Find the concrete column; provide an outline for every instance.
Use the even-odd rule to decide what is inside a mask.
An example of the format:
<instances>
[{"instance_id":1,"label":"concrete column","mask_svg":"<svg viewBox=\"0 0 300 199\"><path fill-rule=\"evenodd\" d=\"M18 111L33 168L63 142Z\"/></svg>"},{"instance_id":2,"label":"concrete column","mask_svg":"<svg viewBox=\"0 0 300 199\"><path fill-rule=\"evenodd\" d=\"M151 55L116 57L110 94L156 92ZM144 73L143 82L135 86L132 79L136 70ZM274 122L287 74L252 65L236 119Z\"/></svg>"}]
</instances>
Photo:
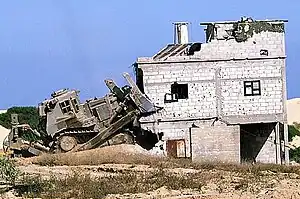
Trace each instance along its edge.
<instances>
[{"instance_id":1,"label":"concrete column","mask_svg":"<svg viewBox=\"0 0 300 199\"><path fill-rule=\"evenodd\" d=\"M216 94L216 114L218 118L222 117L223 115L221 107L221 96L222 98L221 84L220 75L221 69L219 66L217 69L216 67L215 74L215 80L216 86L215 84L216 89L215 92L216 90L215 96Z\"/></svg>"},{"instance_id":2,"label":"concrete column","mask_svg":"<svg viewBox=\"0 0 300 199\"><path fill-rule=\"evenodd\" d=\"M289 154L288 139L288 124L285 123L284 126L284 143L285 159L285 164L288 165L289 165L290 161Z\"/></svg>"},{"instance_id":3,"label":"concrete column","mask_svg":"<svg viewBox=\"0 0 300 199\"><path fill-rule=\"evenodd\" d=\"M288 132L287 115L287 97L286 80L286 61L284 58L281 70L282 84L283 91L282 94L282 101L284 117L284 144L285 164L288 165L289 165L290 161L289 156L288 139ZM283 49L285 52L285 44L283 43ZM285 39L282 41L285 42Z\"/></svg>"},{"instance_id":4,"label":"concrete column","mask_svg":"<svg viewBox=\"0 0 300 199\"><path fill-rule=\"evenodd\" d=\"M276 164L282 164L281 155L281 149L280 144L281 146L280 135L280 123L276 123L275 130L275 138L276 154Z\"/></svg>"}]
</instances>

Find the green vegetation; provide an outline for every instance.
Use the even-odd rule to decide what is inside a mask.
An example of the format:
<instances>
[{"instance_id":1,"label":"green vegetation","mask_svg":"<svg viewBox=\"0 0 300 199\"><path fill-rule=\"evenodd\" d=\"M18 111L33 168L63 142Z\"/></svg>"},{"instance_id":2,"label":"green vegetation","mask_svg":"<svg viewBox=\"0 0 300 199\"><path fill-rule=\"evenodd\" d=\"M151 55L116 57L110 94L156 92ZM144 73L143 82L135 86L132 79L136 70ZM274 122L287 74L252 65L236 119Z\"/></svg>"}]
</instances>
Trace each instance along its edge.
<instances>
[{"instance_id":1,"label":"green vegetation","mask_svg":"<svg viewBox=\"0 0 300 199\"><path fill-rule=\"evenodd\" d=\"M289 141L292 141L292 138L296 136L300 136L300 124L298 123L294 123L294 125L290 125L289 128ZM291 149L290 152L290 159L298 163L300 163L300 147L299 147L295 149Z\"/></svg>"},{"instance_id":2,"label":"green vegetation","mask_svg":"<svg viewBox=\"0 0 300 199\"><path fill-rule=\"evenodd\" d=\"M300 123L296 123L295 121L294 126L294 127L300 131Z\"/></svg>"},{"instance_id":3,"label":"green vegetation","mask_svg":"<svg viewBox=\"0 0 300 199\"><path fill-rule=\"evenodd\" d=\"M19 123L22 124L28 124L32 127L31 128L40 130L40 118L38 114L38 109L35 107L11 107L13 108L9 108L6 113L4 113L0 114L0 125L8 129L11 129L11 114L18 114ZM22 138L29 141L37 140L38 139L36 135L29 131L26 131L21 134L21 136Z\"/></svg>"},{"instance_id":4,"label":"green vegetation","mask_svg":"<svg viewBox=\"0 0 300 199\"><path fill-rule=\"evenodd\" d=\"M290 150L290 156L291 160L296 161L294 162L300 163L300 148L298 148Z\"/></svg>"},{"instance_id":5,"label":"green vegetation","mask_svg":"<svg viewBox=\"0 0 300 199\"><path fill-rule=\"evenodd\" d=\"M20 124L28 123L33 129L37 129L38 127L40 118L38 114L38 109L35 107L11 107L13 108L9 108L6 113L4 113L0 114L0 125L6 128L10 129L11 127L11 114L18 114Z\"/></svg>"},{"instance_id":6,"label":"green vegetation","mask_svg":"<svg viewBox=\"0 0 300 199\"><path fill-rule=\"evenodd\" d=\"M293 137L298 136L300 136L300 131L299 130L300 128L295 125L289 125L288 130L289 131L288 136L289 142L291 142Z\"/></svg>"},{"instance_id":7,"label":"green vegetation","mask_svg":"<svg viewBox=\"0 0 300 199\"><path fill-rule=\"evenodd\" d=\"M8 184L13 185L15 185L16 180L20 173L14 162L5 157L1 157L0 160L0 179Z\"/></svg>"}]
</instances>

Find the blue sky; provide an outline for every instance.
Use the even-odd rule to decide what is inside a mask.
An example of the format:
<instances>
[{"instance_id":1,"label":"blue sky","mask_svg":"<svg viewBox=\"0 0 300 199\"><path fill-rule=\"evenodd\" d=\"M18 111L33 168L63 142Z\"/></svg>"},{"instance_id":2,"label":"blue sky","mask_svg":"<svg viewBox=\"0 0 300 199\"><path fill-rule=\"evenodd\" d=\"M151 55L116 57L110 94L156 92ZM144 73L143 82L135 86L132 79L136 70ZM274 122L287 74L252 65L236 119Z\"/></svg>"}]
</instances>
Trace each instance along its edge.
<instances>
[{"instance_id":1,"label":"blue sky","mask_svg":"<svg viewBox=\"0 0 300 199\"><path fill-rule=\"evenodd\" d=\"M104 83L104 78L114 78L120 85L125 83L121 74L125 71L133 73L131 66L138 56L151 56L161 48L173 40L173 28L171 22L176 21L191 21L191 40L204 42L204 35L203 28L199 26L199 22L221 20L238 20L242 16L250 16L256 19L288 19L286 39L287 58L288 98L300 97L300 88L299 84L300 68L298 59L300 50L300 1L296 0L277 1L273 0L254 0L250 1L232 0L207 1L191 0L187 1L171 0L150 0L146 1L136 0L123 1L119 0L102 1L98 0L28 0L24 1L8 0L2 0L0 6L0 65L1 69L0 88L0 109L5 109L13 106L36 105L42 100L49 96L52 91L62 88L75 88L81 90L81 99L85 99L106 94L108 90Z\"/></svg>"}]
</instances>

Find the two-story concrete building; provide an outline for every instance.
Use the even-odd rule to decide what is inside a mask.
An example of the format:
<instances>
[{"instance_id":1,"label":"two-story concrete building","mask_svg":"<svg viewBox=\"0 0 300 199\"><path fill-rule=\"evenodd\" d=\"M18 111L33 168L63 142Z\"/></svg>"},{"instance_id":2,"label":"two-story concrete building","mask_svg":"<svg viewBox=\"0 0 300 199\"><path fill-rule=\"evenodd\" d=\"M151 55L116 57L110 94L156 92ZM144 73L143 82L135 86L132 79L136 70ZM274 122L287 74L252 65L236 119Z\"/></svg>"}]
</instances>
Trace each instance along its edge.
<instances>
[{"instance_id":1,"label":"two-story concrete building","mask_svg":"<svg viewBox=\"0 0 300 199\"><path fill-rule=\"evenodd\" d=\"M249 161L280 164L289 162L289 157L287 145L288 139L287 129L286 102L285 24L286 20L254 20L250 18L243 18L238 21L200 23L205 27L206 43L188 42L188 23L175 23L175 34L174 43L168 45L152 57L139 57L135 65L137 84L142 91L159 106L164 108L156 114L141 119L142 127L148 128L157 133L163 133L162 145L158 147L170 156L181 157L189 157L195 160L212 160L236 162Z\"/></svg>"}]
</instances>

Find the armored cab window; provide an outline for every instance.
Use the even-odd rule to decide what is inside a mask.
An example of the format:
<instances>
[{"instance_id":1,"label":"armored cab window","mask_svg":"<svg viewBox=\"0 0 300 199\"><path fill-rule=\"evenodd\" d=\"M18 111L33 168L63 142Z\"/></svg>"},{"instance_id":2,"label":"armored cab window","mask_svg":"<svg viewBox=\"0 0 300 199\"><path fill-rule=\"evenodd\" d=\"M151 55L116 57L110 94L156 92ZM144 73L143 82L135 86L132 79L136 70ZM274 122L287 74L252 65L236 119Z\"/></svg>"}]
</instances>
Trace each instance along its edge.
<instances>
[{"instance_id":1,"label":"armored cab window","mask_svg":"<svg viewBox=\"0 0 300 199\"><path fill-rule=\"evenodd\" d=\"M177 99L188 99L188 84L178 84L176 81L175 83L171 85L171 93L172 95L176 95L177 97Z\"/></svg>"},{"instance_id":2,"label":"armored cab window","mask_svg":"<svg viewBox=\"0 0 300 199\"><path fill-rule=\"evenodd\" d=\"M92 108L92 112L93 116L97 117L98 119L99 117L99 116L95 107L93 110Z\"/></svg>"},{"instance_id":3,"label":"armored cab window","mask_svg":"<svg viewBox=\"0 0 300 199\"><path fill-rule=\"evenodd\" d=\"M67 113L71 111L72 111L71 105L69 100L66 100L60 103L60 107L63 113Z\"/></svg>"},{"instance_id":4,"label":"armored cab window","mask_svg":"<svg viewBox=\"0 0 300 199\"><path fill-rule=\"evenodd\" d=\"M244 81L244 96L254 96L261 95L261 87L260 80L255 80L257 81Z\"/></svg>"},{"instance_id":5,"label":"armored cab window","mask_svg":"<svg viewBox=\"0 0 300 199\"><path fill-rule=\"evenodd\" d=\"M72 99L72 103L76 113L79 111L79 107L78 103L76 99Z\"/></svg>"}]
</instances>

